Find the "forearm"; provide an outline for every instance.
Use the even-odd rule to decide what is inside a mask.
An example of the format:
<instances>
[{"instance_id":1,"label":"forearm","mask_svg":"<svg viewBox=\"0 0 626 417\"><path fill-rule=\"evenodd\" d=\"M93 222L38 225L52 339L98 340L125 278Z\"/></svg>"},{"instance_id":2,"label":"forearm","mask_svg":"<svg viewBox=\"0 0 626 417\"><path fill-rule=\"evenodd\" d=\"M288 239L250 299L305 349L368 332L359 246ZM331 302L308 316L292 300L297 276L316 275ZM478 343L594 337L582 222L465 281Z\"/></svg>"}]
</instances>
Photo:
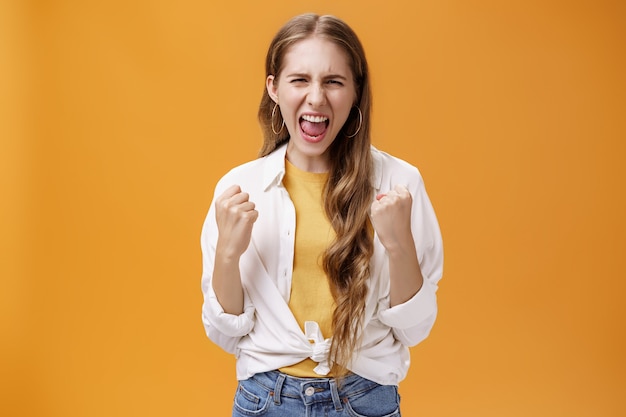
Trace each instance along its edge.
<instances>
[{"instance_id":1,"label":"forearm","mask_svg":"<svg viewBox=\"0 0 626 417\"><path fill-rule=\"evenodd\" d=\"M412 238L406 239L404 243L387 249L389 260L390 288L390 306L392 307L407 301L415 295L419 291L423 284L423 278L418 259L414 242Z\"/></svg>"},{"instance_id":2,"label":"forearm","mask_svg":"<svg viewBox=\"0 0 626 417\"><path fill-rule=\"evenodd\" d=\"M215 255L215 260L212 279L212 286L219 302L226 313L237 315L243 313L244 301L239 265L239 257L226 256L220 253L219 248Z\"/></svg>"}]
</instances>

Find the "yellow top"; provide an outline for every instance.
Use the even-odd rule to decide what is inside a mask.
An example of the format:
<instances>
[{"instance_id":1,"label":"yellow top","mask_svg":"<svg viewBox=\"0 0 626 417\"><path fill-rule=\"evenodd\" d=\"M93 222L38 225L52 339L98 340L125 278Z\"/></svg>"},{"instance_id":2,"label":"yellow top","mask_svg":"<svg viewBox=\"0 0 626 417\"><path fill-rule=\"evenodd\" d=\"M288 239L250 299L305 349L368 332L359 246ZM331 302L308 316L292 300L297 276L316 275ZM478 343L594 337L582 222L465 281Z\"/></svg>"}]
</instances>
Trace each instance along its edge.
<instances>
[{"instance_id":1,"label":"yellow top","mask_svg":"<svg viewBox=\"0 0 626 417\"><path fill-rule=\"evenodd\" d=\"M298 323L303 330L305 321L314 321L318 323L324 339L332 337L332 315L335 308L335 303L330 290L328 279L322 267L322 254L335 237L335 233L330 224L325 214L322 202L322 192L328 173L312 173L300 170L286 160L286 171L283 182L295 206L296 218L296 226L293 271L289 306ZM300 363L279 369L281 372L298 377L320 377L313 369L319 364L308 358Z\"/></svg>"}]
</instances>

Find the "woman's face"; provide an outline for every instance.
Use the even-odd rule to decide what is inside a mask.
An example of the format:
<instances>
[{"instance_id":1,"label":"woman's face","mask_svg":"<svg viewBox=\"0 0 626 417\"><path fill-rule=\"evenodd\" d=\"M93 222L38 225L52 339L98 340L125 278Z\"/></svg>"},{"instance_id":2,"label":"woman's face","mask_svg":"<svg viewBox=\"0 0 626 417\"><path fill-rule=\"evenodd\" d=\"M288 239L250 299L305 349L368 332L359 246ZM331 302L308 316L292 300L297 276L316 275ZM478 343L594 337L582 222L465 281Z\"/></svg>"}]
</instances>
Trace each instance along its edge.
<instances>
[{"instance_id":1,"label":"woman's face","mask_svg":"<svg viewBox=\"0 0 626 417\"><path fill-rule=\"evenodd\" d=\"M298 168L312 172L324 172L328 170L328 149L347 120L356 97L356 92L352 73L346 53L335 44L321 37L311 37L300 41L290 47L284 57L283 67L278 78L270 75L267 80L267 89L270 96L279 106L283 118L290 135L287 151L287 159Z\"/></svg>"}]
</instances>

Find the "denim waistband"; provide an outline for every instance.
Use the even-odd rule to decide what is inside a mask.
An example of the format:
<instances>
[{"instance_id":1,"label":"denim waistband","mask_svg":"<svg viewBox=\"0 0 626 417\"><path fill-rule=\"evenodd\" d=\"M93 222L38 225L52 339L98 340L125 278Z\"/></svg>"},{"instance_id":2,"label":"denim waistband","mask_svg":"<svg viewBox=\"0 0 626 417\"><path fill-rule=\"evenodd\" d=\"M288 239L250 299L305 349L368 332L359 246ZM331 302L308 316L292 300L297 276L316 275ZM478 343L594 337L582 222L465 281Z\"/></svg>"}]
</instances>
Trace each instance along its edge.
<instances>
[{"instance_id":1,"label":"denim waistband","mask_svg":"<svg viewBox=\"0 0 626 417\"><path fill-rule=\"evenodd\" d=\"M272 392L275 404L280 405L282 397L301 398L305 404L309 405L317 402L332 401L336 410L341 410L341 402L350 397L370 390L380 385L375 382L366 379L355 374L351 374L341 379L340 383L336 378L303 378L290 376L277 371L271 371L263 373L255 374L252 379Z\"/></svg>"}]
</instances>

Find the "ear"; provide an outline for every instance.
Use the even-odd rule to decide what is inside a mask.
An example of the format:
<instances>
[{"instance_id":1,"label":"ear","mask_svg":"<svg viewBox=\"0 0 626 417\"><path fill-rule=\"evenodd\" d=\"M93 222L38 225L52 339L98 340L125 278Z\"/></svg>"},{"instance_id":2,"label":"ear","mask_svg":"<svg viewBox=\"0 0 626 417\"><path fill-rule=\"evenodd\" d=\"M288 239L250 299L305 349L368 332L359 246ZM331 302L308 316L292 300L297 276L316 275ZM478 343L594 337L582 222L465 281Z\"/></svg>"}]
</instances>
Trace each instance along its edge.
<instances>
[{"instance_id":1,"label":"ear","mask_svg":"<svg viewBox=\"0 0 626 417\"><path fill-rule=\"evenodd\" d=\"M269 97L276 103L278 103L278 86L276 81L275 83L275 76L273 75L269 75L266 80L266 87Z\"/></svg>"}]
</instances>

